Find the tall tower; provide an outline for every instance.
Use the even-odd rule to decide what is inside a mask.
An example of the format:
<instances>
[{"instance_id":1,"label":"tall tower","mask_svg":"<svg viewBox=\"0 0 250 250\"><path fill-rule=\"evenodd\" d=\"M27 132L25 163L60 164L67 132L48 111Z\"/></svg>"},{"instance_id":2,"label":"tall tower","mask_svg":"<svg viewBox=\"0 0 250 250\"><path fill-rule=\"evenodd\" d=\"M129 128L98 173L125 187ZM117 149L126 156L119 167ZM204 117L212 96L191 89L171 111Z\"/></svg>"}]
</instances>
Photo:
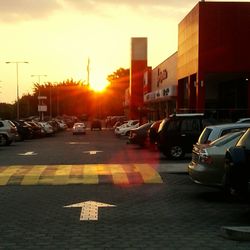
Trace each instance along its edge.
<instances>
[{"instance_id":1,"label":"tall tower","mask_svg":"<svg viewBox=\"0 0 250 250\"><path fill-rule=\"evenodd\" d=\"M140 117L140 110L143 105L143 76L144 72L147 67L147 38L143 37L137 37L131 39L131 55L130 76L130 81L129 92L130 96L129 113L129 118L132 119L139 119Z\"/></svg>"},{"instance_id":2,"label":"tall tower","mask_svg":"<svg viewBox=\"0 0 250 250\"><path fill-rule=\"evenodd\" d=\"M87 85L89 88L90 82L90 60L88 57L87 66Z\"/></svg>"}]
</instances>

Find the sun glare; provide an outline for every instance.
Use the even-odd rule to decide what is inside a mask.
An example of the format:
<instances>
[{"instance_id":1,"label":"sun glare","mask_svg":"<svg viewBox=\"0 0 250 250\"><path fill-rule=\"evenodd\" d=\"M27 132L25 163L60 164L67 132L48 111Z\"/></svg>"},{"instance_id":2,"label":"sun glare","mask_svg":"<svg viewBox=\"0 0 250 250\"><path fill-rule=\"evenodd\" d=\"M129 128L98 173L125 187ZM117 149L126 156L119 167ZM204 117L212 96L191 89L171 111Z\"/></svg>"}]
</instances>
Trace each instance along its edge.
<instances>
[{"instance_id":1,"label":"sun glare","mask_svg":"<svg viewBox=\"0 0 250 250\"><path fill-rule=\"evenodd\" d=\"M93 91L97 92L101 92L105 91L106 87L110 84L108 83L110 82L106 81L101 80L103 81L91 82L90 83L90 87Z\"/></svg>"}]
</instances>

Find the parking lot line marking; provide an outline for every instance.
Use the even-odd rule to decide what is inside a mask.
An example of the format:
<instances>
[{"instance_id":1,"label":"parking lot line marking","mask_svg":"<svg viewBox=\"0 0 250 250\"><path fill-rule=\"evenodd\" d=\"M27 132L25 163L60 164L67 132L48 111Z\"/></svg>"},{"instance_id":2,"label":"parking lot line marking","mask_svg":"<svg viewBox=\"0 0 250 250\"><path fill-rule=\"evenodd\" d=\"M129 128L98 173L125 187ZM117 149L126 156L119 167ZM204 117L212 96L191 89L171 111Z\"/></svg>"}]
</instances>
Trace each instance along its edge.
<instances>
[{"instance_id":1,"label":"parking lot line marking","mask_svg":"<svg viewBox=\"0 0 250 250\"><path fill-rule=\"evenodd\" d=\"M108 164L99 164L95 165L97 166L98 175L111 175L110 165Z\"/></svg>"},{"instance_id":2,"label":"parking lot line marking","mask_svg":"<svg viewBox=\"0 0 250 250\"><path fill-rule=\"evenodd\" d=\"M83 182L84 169L83 165L71 165L71 170L69 178L67 182L67 184L82 184Z\"/></svg>"},{"instance_id":3,"label":"parking lot line marking","mask_svg":"<svg viewBox=\"0 0 250 250\"><path fill-rule=\"evenodd\" d=\"M7 185L9 180L11 176L15 174L19 169L20 171L20 166L10 166L5 169L6 170L1 171L0 176L0 185Z\"/></svg>"},{"instance_id":4,"label":"parking lot line marking","mask_svg":"<svg viewBox=\"0 0 250 250\"><path fill-rule=\"evenodd\" d=\"M84 169L83 182L81 183L86 184L98 184L98 180L97 167L96 165L84 165Z\"/></svg>"},{"instance_id":5,"label":"parking lot line marking","mask_svg":"<svg viewBox=\"0 0 250 250\"><path fill-rule=\"evenodd\" d=\"M55 165L46 165L46 167L43 172L42 172L38 181L38 186L39 184L46 185L51 185L53 184L54 176L57 170L57 166Z\"/></svg>"},{"instance_id":6,"label":"parking lot line marking","mask_svg":"<svg viewBox=\"0 0 250 250\"><path fill-rule=\"evenodd\" d=\"M144 181L144 183L161 183L163 182L160 175L159 174L150 164L134 164L134 165L137 170L141 175Z\"/></svg>"},{"instance_id":7,"label":"parking lot line marking","mask_svg":"<svg viewBox=\"0 0 250 250\"><path fill-rule=\"evenodd\" d=\"M57 169L54 175L53 185L62 185L66 183L67 185L70 176L72 165L57 165Z\"/></svg>"},{"instance_id":8,"label":"parking lot line marking","mask_svg":"<svg viewBox=\"0 0 250 250\"><path fill-rule=\"evenodd\" d=\"M109 167L110 165L110 170L112 175L114 184L129 184L129 180L127 175L123 167L123 165L119 164L110 164Z\"/></svg>"},{"instance_id":9,"label":"parking lot line marking","mask_svg":"<svg viewBox=\"0 0 250 250\"><path fill-rule=\"evenodd\" d=\"M22 181L21 180L21 185L34 185L38 183L40 177L43 172L47 167L46 165L34 165L29 172L25 174Z\"/></svg>"}]
</instances>

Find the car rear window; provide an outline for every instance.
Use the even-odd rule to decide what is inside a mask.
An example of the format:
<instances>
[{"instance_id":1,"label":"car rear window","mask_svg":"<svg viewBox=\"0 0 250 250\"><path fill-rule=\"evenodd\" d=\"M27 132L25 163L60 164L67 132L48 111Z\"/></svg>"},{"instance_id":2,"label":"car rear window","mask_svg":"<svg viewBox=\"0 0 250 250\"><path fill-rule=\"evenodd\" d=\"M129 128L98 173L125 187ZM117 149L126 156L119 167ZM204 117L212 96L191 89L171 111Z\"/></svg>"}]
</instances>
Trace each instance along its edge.
<instances>
[{"instance_id":1,"label":"car rear window","mask_svg":"<svg viewBox=\"0 0 250 250\"><path fill-rule=\"evenodd\" d=\"M211 128L205 128L201 134L198 140L198 143L201 144L206 144L208 141L209 135L211 134L212 130Z\"/></svg>"},{"instance_id":2,"label":"car rear window","mask_svg":"<svg viewBox=\"0 0 250 250\"><path fill-rule=\"evenodd\" d=\"M15 127L15 125L12 121L8 120L8 123L11 125L9 126Z\"/></svg>"},{"instance_id":3,"label":"car rear window","mask_svg":"<svg viewBox=\"0 0 250 250\"><path fill-rule=\"evenodd\" d=\"M237 142L237 146L239 146L243 147L248 150L250 150L250 129L248 129L243 135L240 139L238 143Z\"/></svg>"},{"instance_id":4,"label":"car rear window","mask_svg":"<svg viewBox=\"0 0 250 250\"><path fill-rule=\"evenodd\" d=\"M232 128L226 129L222 131L221 136L222 136L228 133L237 132L242 130L246 130L246 128L244 127L241 127L237 128Z\"/></svg>"},{"instance_id":5,"label":"car rear window","mask_svg":"<svg viewBox=\"0 0 250 250\"><path fill-rule=\"evenodd\" d=\"M241 132L236 132L228 133L225 135L219 138L212 142L211 143L210 145L217 146L221 146L227 144L227 143L236 139L240 139L238 138L245 132L243 131L239 131Z\"/></svg>"}]
</instances>

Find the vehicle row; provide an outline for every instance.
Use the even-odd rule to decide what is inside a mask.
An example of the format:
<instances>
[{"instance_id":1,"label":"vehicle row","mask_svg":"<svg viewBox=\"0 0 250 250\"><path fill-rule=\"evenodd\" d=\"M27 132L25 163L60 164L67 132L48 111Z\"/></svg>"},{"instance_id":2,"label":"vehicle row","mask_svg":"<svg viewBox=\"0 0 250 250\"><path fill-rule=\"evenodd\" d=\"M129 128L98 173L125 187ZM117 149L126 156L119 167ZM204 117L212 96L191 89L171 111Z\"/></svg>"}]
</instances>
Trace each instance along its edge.
<instances>
[{"instance_id":1,"label":"vehicle row","mask_svg":"<svg viewBox=\"0 0 250 250\"><path fill-rule=\"evenodd\" d=\"M243 119L235 123L229 123L219 124L213 119L208 119L202 114L175 114L161 121L149 122L135 128L131 128L128 137L128 142L132 144L136 144L140 146L150 146L154 145L157 150L164 154L167 158L177 160L183 158L188 153L192 154L191 160L187 167L189 175L194 182L199 184L212 186L221 187L229 194L238 193L246 193L248 188L248 183L250 179L250 123L245 122L248 120Z\"/></svg>"},{"instance_id":2,"label":"vehicle row","mask_svg":"<svg viewBox=\"0 0 250 250\"><path fill-rule=\"evenodd\" d=\"M54 119L54 120L47 121L25 120L0 120L0 145L3 146L7 146L11 144L12 142L17 141L30 140L28 139L40 138L46 136L50 136L55 134L56 132L64 130L68 128L65 122L61 120Z\"/></svg>"}]
</instances>

